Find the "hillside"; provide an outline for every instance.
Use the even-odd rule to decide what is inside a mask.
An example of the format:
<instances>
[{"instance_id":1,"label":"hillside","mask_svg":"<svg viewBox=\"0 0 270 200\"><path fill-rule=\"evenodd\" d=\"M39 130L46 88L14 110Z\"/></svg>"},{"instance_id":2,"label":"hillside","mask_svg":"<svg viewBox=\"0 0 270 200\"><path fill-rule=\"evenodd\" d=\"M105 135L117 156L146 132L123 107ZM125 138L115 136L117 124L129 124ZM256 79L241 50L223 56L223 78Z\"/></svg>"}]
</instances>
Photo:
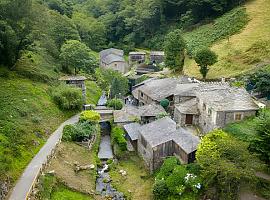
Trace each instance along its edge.
<instances>
[{"instance_id":1,"label":"hillside","mask_svg":"<svg viewBox=\"0 0 270 200\"><path fill-rule=\"evenodd\" d=\"M227 77L236 76L247 72L251 70L259 68L265 64L270 62L270 17L269 13L270 7L270 1L266 0L255 0L247 2L244 7L246 10L247 15L249 20L246 26L240 32L229 37L218 41L212 44L212 50L218 54L219 58L217 63L213 66L212 66L210 72L209 70L208 78L219 78L222 76ZM187 59L185 65L185 73L192 76L200 77L199 70L194 60ZM210 33L215 31L211 25L202 26L197 29L193 30L193 32L199 31L208 27L210 29Z\"/></svg>"}]
</instances>

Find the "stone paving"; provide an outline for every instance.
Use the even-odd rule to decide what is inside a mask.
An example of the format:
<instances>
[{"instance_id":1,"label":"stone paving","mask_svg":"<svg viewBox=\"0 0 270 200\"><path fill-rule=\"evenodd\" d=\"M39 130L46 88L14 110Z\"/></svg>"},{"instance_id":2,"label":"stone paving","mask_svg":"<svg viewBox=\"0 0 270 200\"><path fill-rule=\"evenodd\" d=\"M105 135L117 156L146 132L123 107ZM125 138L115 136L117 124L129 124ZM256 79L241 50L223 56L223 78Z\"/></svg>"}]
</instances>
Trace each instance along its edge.
<instances>
[{"instance_id":1,"label":"stone paving","mask_svg":"<svg viewBox=\"0 0 270 200\"><path fill-rule=\"evenodd\" d=\"M100 145L98 154L98 158L101 159L111 159L113 158L113 154L111 144L111 140L109 135L106 135L102 136Z\"/></svg>"}]
</instances>

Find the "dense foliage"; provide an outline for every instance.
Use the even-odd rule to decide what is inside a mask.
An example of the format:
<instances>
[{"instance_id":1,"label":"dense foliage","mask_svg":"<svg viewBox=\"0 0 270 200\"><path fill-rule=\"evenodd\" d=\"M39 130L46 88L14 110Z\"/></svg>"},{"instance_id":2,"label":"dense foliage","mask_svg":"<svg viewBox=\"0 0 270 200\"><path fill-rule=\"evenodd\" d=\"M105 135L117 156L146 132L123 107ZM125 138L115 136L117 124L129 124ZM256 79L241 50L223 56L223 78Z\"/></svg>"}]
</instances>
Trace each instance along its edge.
<instances>
[{"instance_id":1,"label":"dense foliage","mask_svg":"<svg viewBox=\"0 0 270 200\"><path fill-rule=\"evenodd\" d=\"M101 118L100 114L98 112L90 110L86 110L88 111L83 111L80 115L79 121L82 122L88 121L89 122L94 123L94 124L99 122Z\"/></svg>"},{"instance_id":2,"label":"dense foliage","mask_svg":"<svg viewBox=\"0 0 270 200\"><path fill-rule=\"evenodd\" d=\"M171 70L181 72L183 71L184 62L185 58L185 42L182 36L182 32L179 30L175 30L167 35L165 39L164 46L165 53L166 57L165 58L165 62L166 66L170 68Z\"/></svg>"},{"instance_id":3,"label":"dense foliage","mask_svg":"<svg viewBox=\"0 0 270 200\"><path fill-rule=\"evenodd\" d=\"M203 78L204 79L205 79L209 70L209 66L210 66L216 63L217 61L217 56L214 52L207 48L203 48L205 49L198 50L196 53L195 58L194 58L196 62L200 68L200 72Z\"/></svg>"},{"instance_id":4,"label":"dense foliage","mask_svg":"<svg viewBox=\"0 0 270 200\"><path fill-rule=\"evenodd\" d=\"M171 102L167 99L163 99L162 101L161 99L160 105L165 109L167 109L170 103Z\"/></svg>"},{"instance_id":5,"label":"dense foliage","mask_svg":"<svg viewBox=\"0 0 270 200\"><path fill-rule=\"evenodd\" d=\"M73 69L76 75L78 71L82 70L86 72L93 73L95 68L99 66L98 65L96 58L92 55L90 54L90 50L85 44L80 42L81 41L73 40L68 40L61 48L61 50L60 57L63 68L68 72L73 72Z\"/></svg>"},{"instance_id":6,"label":"dense foliage","mask_svg":"<svg viewBox=\"0 0 270 200\"><path fill-rule=\"evenodd\" d=\"M193 171L194 167L190 167L179 164L179 160L174 157L170 157L165 160L162 166L156 176L154 185L153 190L154 198L158 200L175 199L195 199L202 188L201 179L199 175L199 170L194 170Z\"/></svg>"},{"instance_id":7,"label":"dense foliage","mask_svg":"<svg viewBox=\"0 0 270 200\"><path fill-rule=\"evenodd\" d=\"M247 88L248 89L252 89L256 91L257 92L261 93L263 96L268 97L269 100L270 98L270 71L268 70L260 70L256 72L248 77Z\"/></svg>"},{"instance_id":8,"label":"dense foliage","mask_svg":"<svg viewBox=\"0 0 270 200\"><path fill-rule=\"evenodd\" d=\"M91 137L97 130L97 128L95 124L92 124L86 121L84 122L80 122L76 124L70 125L66 125L63 130L63 135L62 139L65 141L76 141L81 142L82 140L91 138Z\"/></svg>"},{"instance_id":9,"label":"dense foliage","mask_svg":"<svg viewBox=\"0 0 270 200\"><path fill-rule=\"evenodd\" d=\"M106 106L112 108L116 110L121 110L122 109L124 105L122 100L120 99L110 99L112 100L108 100L106 104Z\"/></svg>"},{"instance_id":10,"label":"dense foliage","mask_svg":"<svg viewBox=\"0 0 270 200\"><path fill-rule=\"evenodd\" d=\"M204 181L204 185L209 188L213 187L217 190L215 196L219 199L236 199L238 194L241 183L251 182L255 180L255 171L258 170L259 164L258 159L254 156L249 153L248 148L248 143L240 141L226 133L220 130L215 130L206 135L202 140L200 144L196 154L196 158L198 163L202 168L201 174Z\"/></svg>"},{"instance_id":11,"label":"dense foliage","mask_svg":"<svg viewBox=\"0 0 270 200\"><path fill-rule=\"evenodd\" d=\"M66 110L78 110L82 108L83 102L82 92L80 88L71 87L66 85L60 85L60 86L53 88L51 94L54 101L61 109Z\"/></svg>"},{"instance_id":12,"label":"dense foliage","mask_svg":"<svg viewBox=\"0 0 270 200\"><path fill-rule=\"evenodd\" d=\"M112 143L118 145L121 151L123 151L127 150L127 142L124 136L125 136L125 132L124 131L121 127L117 126L113 128L111 132Z\"/></svg>"}]
</instances>

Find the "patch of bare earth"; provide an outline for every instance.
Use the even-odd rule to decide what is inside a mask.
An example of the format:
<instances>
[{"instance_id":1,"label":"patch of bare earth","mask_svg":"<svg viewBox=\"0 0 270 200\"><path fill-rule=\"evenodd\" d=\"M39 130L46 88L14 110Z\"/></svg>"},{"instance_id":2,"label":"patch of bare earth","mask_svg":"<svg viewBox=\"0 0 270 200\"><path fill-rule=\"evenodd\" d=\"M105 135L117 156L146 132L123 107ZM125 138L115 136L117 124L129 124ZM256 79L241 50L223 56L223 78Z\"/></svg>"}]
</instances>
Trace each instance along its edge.
<instances>
[{"instance_id":1,"label":"patch of bare earth","mask_svg":"<svg viewBox=\"0 0 270 200\"><path fill-rule=\"evenodd\" d=\"M94 163L94 159L89 150L74 143L62 142L57 149L55 156L51 161L49 166L46 171L48 172L53 171L56 177L66 184L65 185L73 189L83 193L94 194L95 192L96 170L96 168L91 170L90 169L81 171L79 172L75 172L75 164L84 165L89 165Z\"/></svg>"}]
</instances>

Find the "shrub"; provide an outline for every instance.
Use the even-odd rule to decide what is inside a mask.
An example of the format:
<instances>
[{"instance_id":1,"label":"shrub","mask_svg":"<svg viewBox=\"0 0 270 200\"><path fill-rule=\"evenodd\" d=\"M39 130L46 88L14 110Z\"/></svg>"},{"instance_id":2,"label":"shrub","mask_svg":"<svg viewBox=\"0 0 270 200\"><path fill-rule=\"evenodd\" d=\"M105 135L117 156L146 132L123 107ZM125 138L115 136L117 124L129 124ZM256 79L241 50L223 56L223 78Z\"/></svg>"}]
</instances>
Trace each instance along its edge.
<instances>
[{"instance_id":1,"label":"shrub","mask_svg":"<svg viewBox=\"0 0 270 200\"><path fill-rule=\"evenodd\" d=\"M172 173L167 177L166 182L168 188L170 192L170 193L175 194L181 194L183 193L185 189L184 182L185 179L184 179L187 173L187 171L184 166L178 165L176 165Z\"/></svg>"},{"instance_id":2,"label":"shrub","mask_svg":"<svg viewBox=\"0 0 270 200\"><path fill-rule=\"evenodd\" d=\"M161 99L160 105L165 109L167 109L170 103L171 102L167 99L163 99L162 101Z\"/></svg>"},{"instance_id":3,"label":"shrub","mask_svg":"<svg viewBox=\"0 0 270 200\"><path fill-rule=\"evenodd\" d=\"M117 144L119 147L121 151L123 151L127 150L127 144L126 140L124 136L125 134L124 130L120 127L117 126L113 128L111 133L112 141L113 144Z\"/></svg>"},{"instance_id":4,"label":"shrub","mask_svg":"<svg viewBox=\"0 0 270 200\"><path fill-rule=\"evenodd\" d=\"M89 110L85 111L84 111L80 114L80 118L79 121L82 122L87 121L93 123L98 123L101 119L101 117L99 113L95 111Z\"/></svg>"},{"instance_id":5,"label":"shrub","mask_svg":"<svg viewBox=\"0 0 270 200\"><path fill-rule=\"evenodd\" d=\"M121 110L123 107L123 103L121 99L110 99L112 100L108 100L106 104L107 107L114 108L116 110Z\"/></svg>"},{"instance_id":6,"label":"shrub","mask_svg":"<svg viewBox=\"0 0 270 200\"><path fill-rule=\"evenodd\" d=\"M158 200L162 200L166 199L169 194L169 191L167 186L165 180L158 180L156 181L155 182L153 188L154 199Z\"/></svg>"},{"instance_id":7,"label":"shrub","mask_svg":"<svg viewBox=\"0 0 270 200\"><path fill-rule=\"evenodd\" d=\"M63 138L61 138L65 141L81 141L86 138L90 138L96 131L96 126L89 123L90 122L84 121L86 122L80 122L76 124L72 125L66 125L63 130Z\"/></svg>"},{"instance_id":8,"label":"shrub","mask_svg":"<svg viewBox=\"0 0 270 200\"><path fill-rule=\"evenodd\" d=\"M52 93L52 97L54 101L59 107L60 109L67 110L80 110L83 104L83 99L81 89L65 85L61 85L53 89Z\"/></svg>"}]
</instances>

